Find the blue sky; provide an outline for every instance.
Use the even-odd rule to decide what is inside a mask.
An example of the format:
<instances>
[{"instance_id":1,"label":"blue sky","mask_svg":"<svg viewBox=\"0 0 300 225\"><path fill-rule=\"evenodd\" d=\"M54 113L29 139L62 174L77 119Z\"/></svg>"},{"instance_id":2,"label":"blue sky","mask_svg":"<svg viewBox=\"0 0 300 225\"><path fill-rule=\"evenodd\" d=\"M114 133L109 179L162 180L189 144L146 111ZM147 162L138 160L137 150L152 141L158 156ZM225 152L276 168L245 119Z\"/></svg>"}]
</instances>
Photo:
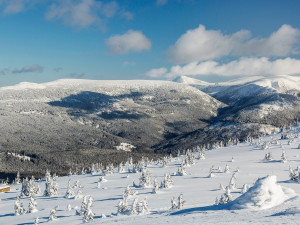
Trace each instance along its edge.
<instances>
[{"instance_id":1,"label":"blue sky","mask_svg":"<svg viewBox=\"0 0 300 225\"><path fill-rule=\"evenodd\" d=\"M75 0L0 0L0 87L25 81L30 82L42 82L65 78L104 79L172 79L179 75L185 75L192 76L209 81L227 80L237 76L270 75L286 74L293 75L300 75L300 12L300 0L251 0L247 1L233 0L125 0L119 1Z\"/></svg>"}]
</instances>

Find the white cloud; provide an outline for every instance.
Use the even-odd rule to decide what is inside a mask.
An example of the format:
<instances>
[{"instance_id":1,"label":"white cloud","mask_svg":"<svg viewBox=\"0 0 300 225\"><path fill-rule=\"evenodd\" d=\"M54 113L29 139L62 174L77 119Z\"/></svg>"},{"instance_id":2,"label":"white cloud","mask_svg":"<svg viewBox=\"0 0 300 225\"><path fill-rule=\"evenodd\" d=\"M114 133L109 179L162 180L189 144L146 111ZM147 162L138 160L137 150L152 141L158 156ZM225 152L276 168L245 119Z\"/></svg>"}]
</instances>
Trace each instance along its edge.
<instances>
[{"instance_id":1,"label":"white cloud","mask_svg":"<svg viewBox=\"0 0 300 225\"><path fill-rule=\"evenodd\" d=\"M55 19L62 20L64 24L74 26L85 28L90 26L95 25L105 28L105 24L107 20L116 16L116 15L120 15L120 17L129 20L133 19L133 14L120 8L119 4L115 1L111 1L106 3L104 1L92 0L56 0L48 9L46 16L46 20L53 20Z\"/></svg>"},{"instance_id":2,"label":"white cloud","mask_svg":"<svg viewBox=\"0 0 300 225\"><path fill-rule=\"evenodd\" d=\"M124 18L128 21L135 19L134 18L134 14L128 11L122 10L120 14L120 17L123 18Z\"/></svg>"},{"instance_id":3,"label":"white cloud","mask_svg":"<svg viewBox=\"0 0 300 225\"><path fill-rule=\"evenodd\" d=\"M105 41L106 46L110 49L110 54L125 54L132 51L134 52L138 52L151 49L151 41L140 31L128 30L127 32L121 35L116 35L112 36Z\"/></svg>"},{"instance_id":4,"label":"white cloud","mask_svg":"<svg viewBox=\"0 0 300 225\"><path fill-rule=\"evenodd\" d=\"M279 59L271 61L269 58L263 57L258 58L252 57L244 57L237 60L235 60L225 64L221 64L215 61L195 62L190 63L183 66L178 65L171 67L169 71L165 68L153 69L146 73L149 77L164 77L173 78L182 75L192 76L199 75L209 75L232 76L241 76L264 75L300 75L300 59L289 58Z\"/></svg>"},{"instance_id":5,"label":"white cloud","mask_svg":"<svg viewBox=\"0 0 300 225\"><path fill-rule=\"evenodd\" d=\"M26 66L20 69L15 69L11 72L14 73L31 73L36 72L40 73L43 72L44 68L42 66L38 65L33 65L31 66Z\"/></svg>"},{"instance_id":6,"label":"white cloud","mask_svg":"<svg viewBox=\"0 0 300 225\"><path fill-rule=\"evenodd\" d=\"M228 35L223 34L220 30L207 30L204 25L199 25L199 27L193 30L189 30L178 39L175 44L168 49L167 53L170 60L177 63L188 63L196 61L202 61L220 58L224 56L280 56L280 57L295 53L295 45L299 42L300 30L292 27L289 25L282 25L277 31L273 33L267 38L256 38L250 39L251 35L250 31L245 30L241 30L235 33Z\"/></svg>"},{"instance_id":7,"label":"white cloud","mask_svg":"<svg viewBox=\"0 0 300 225\"><path fill-rule=\"evenodd\" d=\"M109 2L105 4L104 3L101 9L102 14L108 18L110 18L114 17L117 12L119 8L119 6L117 2L113 1L111 2Z\"/></svg>"},{"instance_id":8,"label":"white cloud","mask_svg":"<svg viewBox=\"0 0 300 225\"><path fill-rule=\"evenodd\" d=\"M156 78L160 77L165 76L168 71L167 68L162 67L162 68L153 69L147 72L146 75L150 77Z\"/></svg>"},{"instance_id":9,"label":"white cloud","mask_svg":"<svg viewBox=\"0 0 300 225\"><path fill-rule=\"evenodd\" d=\"M161 6L167 4L168 2L168 0L156 0L156 4L157 6Z\"/></svg>"},{"instance_id":10,"label":"white cloud","mask_svg":"<svg viewBox=\"0 0 300 225\"><path fill-rule=\"evenodd\" d=\"M51 5L47 13L46 14L46 19L50 20L57 19L61 19L65 24L70 25L83 27L87 27L95 23L101 23L101 20L97 13L101 6L101 3L94 0L83 0L79 1L69 0L66 0L62 1L58 1L58 2Z\"/></svg>"},{"instance_id":11,"label":"white cloud","mask_svg":"<svg viewBox=\"0 0 300 225\"><path fill-rule=\"evenodd\" d=\"M4 0L0 1L0 6L4 7L3 8L2 10L3 14L16 14L27 10L36 4L39 3L38 0Z\"/></svg>"}]
</instances>

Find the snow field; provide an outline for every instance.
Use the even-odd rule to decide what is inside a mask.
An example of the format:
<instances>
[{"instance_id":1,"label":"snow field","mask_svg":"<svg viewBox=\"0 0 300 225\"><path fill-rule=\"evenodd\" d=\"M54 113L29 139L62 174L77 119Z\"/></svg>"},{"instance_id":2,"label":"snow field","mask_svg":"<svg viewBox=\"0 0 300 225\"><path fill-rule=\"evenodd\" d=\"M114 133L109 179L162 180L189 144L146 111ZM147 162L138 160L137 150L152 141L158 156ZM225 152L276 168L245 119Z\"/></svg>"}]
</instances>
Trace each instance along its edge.
<instances>
[{"instance_id":1,"label":"snow field","mask_svg":"<svg viewBox=\"0 0 300 225\"><path fill-rule=\"evenodd\" d=\"M187 176L172 176L174 186L167 189L160 189L159 193L153 195L152 188L133 188L137 193L135 197L129 198L129 205L136 197L141 201L146 197L150 212L145 215L117 215L117 206L127 185L138 184L141 173L117 173L117 168L114 174L105 176L106 182L101 183L100 189L96 187L101 174L72 175L72 176L58 178L59 190L59 195L54 197L45 197L40 194L35 197L39 212L17 216L14 215L14 205L16 198L20 193L21 185L12 185L10 192L0 194L0 224L34 224L35 217L39 217L41 224L47 223L51 208L58 206L57 215L59 220L48 222L52 224L83 224L83 216L76 215L75 208L80 209L82 199L68 199L64 198L69 178L73 184L78 180L83 187L83 195L93 196L94 202L92 209L96 214L91 224L152 224L156 223L163 224L217 224L243 224L252 223L263 224L270 223L281 224L283 215L286 223L292 224L296 222L295 218L300 218L299 199L289 188L294 190L296 194L300 194L300 183L289 181L289 167L296 168L300 163L298 146L300 142L300 138L296 138L289 146L288 140L278 140L278 144L270 144L268 148L263 151L259 146L259 140L254 140L252 146L247 143L242 143L238 145L209 150L205 152L205 160L195 160L196 164L186 167ZM245 210L229 210L234 202L220 206L213 206L216 198L221 196L224 191L219 189L221 183L225 188L229 183L232 173L238 169L240 170L236 174L236 188L231 191L234 200L241 195L243 185L247 184L251 187L257 179L270 175L269 180L265 181L267 189L259 188L264 185L250 189L244 196L240 197L239 205L234 208L241 208ZM170 159L168 167L162 167L161 163L152 162L147 168L152 173L152 181L156 177L159 183L163 180L165 173L175 174L180 166L185 155ZM185 202L183 210L170 210L172 197L177 198L182 192ZM256 206L266 199L266 195L258 197L254 193L261 194L261 189L273 192L270 205L267 203L260 207ZM271 138L280 139L280 134L260 138L260 143L267 141L271 142ZM26 211L31 197L22 197L21 201ZM213 165L216 171L220 166L220 172L215 172L214 177L209 178L209 171ZM265 153L272 152L273 160L269 161L264 161ZM283 149L286 153L288 161L282 163L281 158ZM40 185L42 193L44 191L45 181L41 180L36 183ZM230 167L230 173L223 173L226 165ZM66 210L69 203L72 207L71 211ZM105 214L107 218L102 218L100 214ZM275 182L277 176L277 185Z\"/></svg>"}]
</instances>

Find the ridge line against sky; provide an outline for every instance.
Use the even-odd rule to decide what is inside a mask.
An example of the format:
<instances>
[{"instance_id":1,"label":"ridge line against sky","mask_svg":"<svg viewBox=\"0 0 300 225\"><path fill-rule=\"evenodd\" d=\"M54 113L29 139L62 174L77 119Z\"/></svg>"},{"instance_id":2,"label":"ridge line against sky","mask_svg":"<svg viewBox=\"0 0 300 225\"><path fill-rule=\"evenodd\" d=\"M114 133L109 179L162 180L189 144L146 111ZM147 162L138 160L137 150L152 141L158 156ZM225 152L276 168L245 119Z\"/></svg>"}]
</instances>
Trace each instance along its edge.
<instances>
[{"instance_id":1,"label":"ridge line against sky","mask_svg":"<svg viewBox=\"0 0 300 225\"><path fill-rule=\"evenodd\" d=\"M230 79L235 76L270 75L300 75L300 16L297 12L300 7L300 1L260 0L246 1L230 0L226 1L208 0L199 1L189 0L148 0L144 1L132 0L119 1L99 0L0 0L0 8L1 16L0 29L1 33L0 42L1 51L0 56L0 86L9 85L24 81L35 82L42 82L65 78L108 79L172 79L178 75L199 76L209 81Z\"/></svg>"}]
</instances>

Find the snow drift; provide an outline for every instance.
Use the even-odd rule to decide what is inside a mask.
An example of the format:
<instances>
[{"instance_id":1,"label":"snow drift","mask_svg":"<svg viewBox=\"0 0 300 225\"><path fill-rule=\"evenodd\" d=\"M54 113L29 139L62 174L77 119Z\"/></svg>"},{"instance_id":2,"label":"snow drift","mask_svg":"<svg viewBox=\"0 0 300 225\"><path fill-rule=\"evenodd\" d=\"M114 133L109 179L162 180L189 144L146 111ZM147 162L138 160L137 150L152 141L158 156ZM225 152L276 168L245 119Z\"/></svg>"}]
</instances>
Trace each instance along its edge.
<instances>
[{"instance_id":1,"label":"snow drift","mask_svg":"<svg viewBox=\"0 0 300 225\"><path fill-rule=\"evenodd\" d=\"M267 176L257 180L254 185L254 186L250 188L247 192L239 197L235 200L230 203L230 209L248 209L261 210L271 208L281 204L285 201L295 196L296 194L292 189L283 187L277 184L277 180L276 176Z\"/></svg>"}]
</instances>

